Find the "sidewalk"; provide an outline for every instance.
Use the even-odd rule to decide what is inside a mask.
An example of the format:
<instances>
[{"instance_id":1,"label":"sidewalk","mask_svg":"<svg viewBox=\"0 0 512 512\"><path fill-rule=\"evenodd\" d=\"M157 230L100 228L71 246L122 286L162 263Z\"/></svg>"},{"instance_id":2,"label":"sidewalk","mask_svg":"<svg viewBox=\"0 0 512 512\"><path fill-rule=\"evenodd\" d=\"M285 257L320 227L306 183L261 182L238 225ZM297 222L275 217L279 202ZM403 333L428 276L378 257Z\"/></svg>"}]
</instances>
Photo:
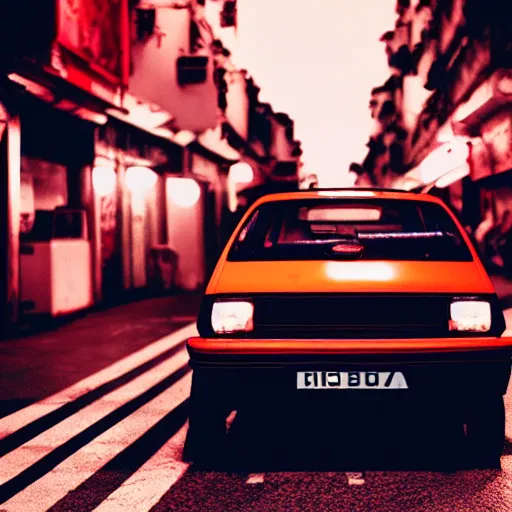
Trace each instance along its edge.
<instances>
[{"instance_id":1,"label":"sidewalk","mask_svg":"<svg viewBox=\"0 0 512 512\"><path fill-rule=\"evenodd\" d=\"M52 394L75 383L154 341L194 321L199 308L201 295L180 295L171 297L159 297L126 304L101 311L93 312L49 331L0 342L0 417Z\"/></svg>"}]
</instances>

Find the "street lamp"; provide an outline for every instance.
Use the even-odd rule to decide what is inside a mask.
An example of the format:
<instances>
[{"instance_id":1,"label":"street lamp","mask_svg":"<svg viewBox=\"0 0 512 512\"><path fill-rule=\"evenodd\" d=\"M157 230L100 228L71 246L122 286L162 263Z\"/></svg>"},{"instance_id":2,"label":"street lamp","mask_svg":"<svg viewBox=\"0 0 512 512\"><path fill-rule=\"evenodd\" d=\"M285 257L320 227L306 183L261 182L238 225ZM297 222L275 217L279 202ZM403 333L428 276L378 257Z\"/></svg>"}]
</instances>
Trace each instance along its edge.
<instances>
[{"instance_id":1,"label":"street lamp","mask_svg":"<svg viewBox=\"0 0 512 512\"><path fill-rule=\"evenodd\" d=\"M94 191L101 197L107 196L114 192L116 186L117 180L117 176L115 171L112 167L106 166L98 166L93 168L92 178Z\"/></svg>"},{"instance_id":2,"label":"street lamp","mask_svg":"<svg viewBox=\"0 0 512 512\"><path fill-rule=\"evenodd\" d=\"M229 170L230 178L234 183L238 183L245 184L252 182L254 177L254 173L252 167L248 163L244 162L239 162L232 165Z\"/></svg>"},{"instance_id":3,"label":"street lamp","mask_svg":"<svg viewBox=\"0 0 512 512\"><path fill-rule=\"evenodd\" d=\"M140 166L132 166L127 168L125 178L127 187L132 194L136 194L144 193L152 188L155 184L157 180L157 176L155 172L146 167Z\"/></svg>"},{"instance_id":4,"label":"street lamp","mask_svg":"<svg viewBox=\"0 0 512 512\"><path fill-rule=\"evenodd\" d=\"M178 207L187 208L194 206L198 201L201 194L201 190L198 184L194 179L188 178L183 178L169 177L166 181L166 189L167 195Z\"/></svg>"}]
</instances>

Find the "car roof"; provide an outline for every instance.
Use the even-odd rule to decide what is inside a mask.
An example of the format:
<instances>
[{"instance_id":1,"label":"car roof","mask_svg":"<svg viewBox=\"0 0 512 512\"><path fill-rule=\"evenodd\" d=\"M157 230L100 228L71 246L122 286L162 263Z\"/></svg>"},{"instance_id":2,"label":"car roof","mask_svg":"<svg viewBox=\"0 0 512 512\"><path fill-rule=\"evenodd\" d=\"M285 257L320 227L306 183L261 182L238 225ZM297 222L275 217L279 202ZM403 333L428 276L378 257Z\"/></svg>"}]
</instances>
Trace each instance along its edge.
<instances>
[{"instance_id":1,"label":"car roof","mask_svg":"<svg viewBox=\"0 0 512 512\"><path fill-rule=\"evenodd\" d=\"M335 198L349 198L358 199L369 198L390 199L409 200L442 203L442 201L434 196L420 193L397 189L369 188L317 188L310 189L270 194L263 196L256 201L254 206L269 202L306 199Z\"/></svg>"}]
</instances>

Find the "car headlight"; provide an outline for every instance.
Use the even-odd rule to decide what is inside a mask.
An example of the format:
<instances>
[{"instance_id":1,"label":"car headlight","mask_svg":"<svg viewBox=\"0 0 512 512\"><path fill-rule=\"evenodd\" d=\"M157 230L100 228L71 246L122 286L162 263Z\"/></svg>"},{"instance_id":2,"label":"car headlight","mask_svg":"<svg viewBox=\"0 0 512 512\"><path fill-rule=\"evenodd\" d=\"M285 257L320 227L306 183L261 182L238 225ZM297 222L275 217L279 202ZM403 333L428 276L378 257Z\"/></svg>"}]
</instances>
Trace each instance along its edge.
<instances>
[{"instance_id":1,"label":"car headlight","mask_svg":"<svg viewBox=\"0 0 512 512\"><path fill-rule=\"evenodd\" d=\"M485 332L490 331L491 325L491 307L490 302L478 300L459 300L455 299L450 306L450 317L449 328L453 331L480 332Z\"/></svg>"},{"instance_id":2,"label":"car headlight","mask_svg":"<svg viewBox=\"0 0 512 512\"><path fill-rule=\"evenodd\" d=\"M254 306L251 302L245 301L216 301L213 305L211 319L212 326L215 333L220 334L253 331L253 320Z\"/></svg>"}]
</instances>

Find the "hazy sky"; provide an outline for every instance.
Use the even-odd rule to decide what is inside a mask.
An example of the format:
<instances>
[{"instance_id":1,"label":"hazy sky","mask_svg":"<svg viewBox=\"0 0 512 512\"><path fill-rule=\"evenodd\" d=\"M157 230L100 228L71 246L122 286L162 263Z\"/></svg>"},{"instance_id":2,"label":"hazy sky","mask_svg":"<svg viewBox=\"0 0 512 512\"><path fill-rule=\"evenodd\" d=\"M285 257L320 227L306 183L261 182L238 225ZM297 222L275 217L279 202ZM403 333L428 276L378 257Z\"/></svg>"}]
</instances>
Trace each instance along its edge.
<instances>
[{"instance_id":1,"label":"hazy sky","mask_svg":"<svg viewBox=\"0 0 512 512\"><path fill-rule=\"evenodd\" d=\"M321 186L341 186L352 161L360 162L366 154L366 143L372 126L368 106L370 90L386 80L389 75L383 44L378 41L380 34L393 28L395 19L395 0L238 0L238 38L234 56L238 65L248 69L261 89L260 100L272 104L274 111L284 111L294 119L296 138L302 141L304 167L319 175Z\"/></svg>"}]
</instances>

